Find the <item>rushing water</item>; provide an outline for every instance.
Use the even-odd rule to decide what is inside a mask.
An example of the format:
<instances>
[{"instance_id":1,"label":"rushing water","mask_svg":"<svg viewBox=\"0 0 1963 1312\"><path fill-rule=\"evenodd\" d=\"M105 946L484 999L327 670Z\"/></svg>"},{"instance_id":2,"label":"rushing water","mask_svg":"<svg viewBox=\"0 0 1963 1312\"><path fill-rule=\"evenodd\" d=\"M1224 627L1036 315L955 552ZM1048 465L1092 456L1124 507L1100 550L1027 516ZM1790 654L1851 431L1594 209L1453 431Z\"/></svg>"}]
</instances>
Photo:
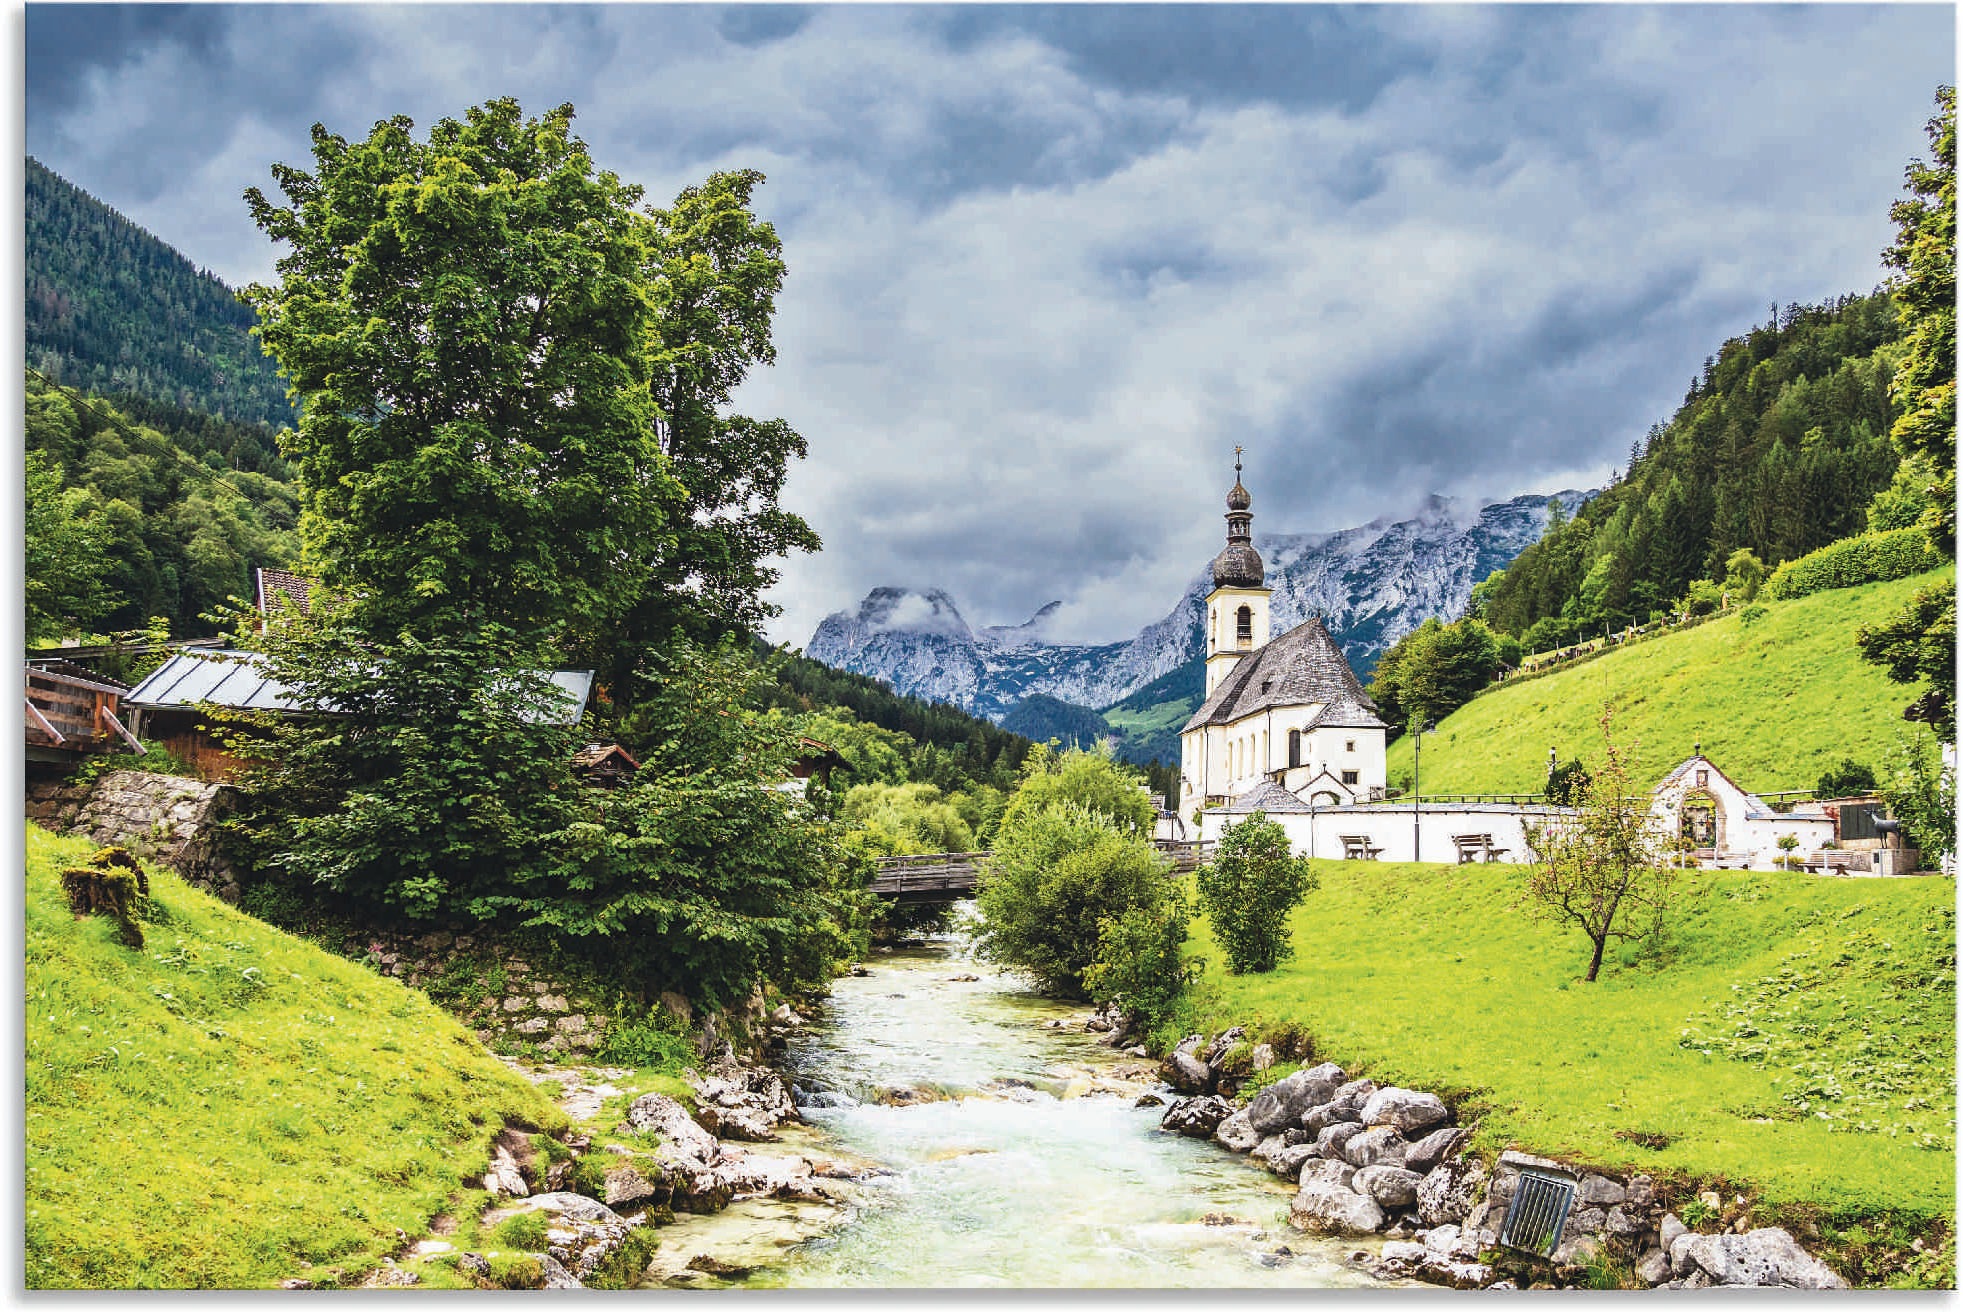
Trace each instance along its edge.
<instances>
[{"instance_id":1,"label":"rushing water","mask_svg":"<svg viewBox=\"0 0 1963 1312\"><path fill-rule=\"evenodd\" d=\"M782 1149L886 1171L840 1191L849 1196L835 1207L757 1200L666 1228L650 1283L770 1286L1125 1287L1329 1287L1372 1283L1339 1263L1346 1246L1303 1236L1285 1224L1291 1187L1254 1164L1211 1145L1157 1130L1162 1108L1133 1106L1155 1083L1149 1063L1100 1046L1080 1029L1049 1029L1044 1022L1083 1013L1035 997L1016 981L943 946L879 955L866 976L837 980L831 1000L785 1056L786 1075L815 1100ZM726 1280L683 1269L691 1257Z\"/></svg>"}]
</instances>

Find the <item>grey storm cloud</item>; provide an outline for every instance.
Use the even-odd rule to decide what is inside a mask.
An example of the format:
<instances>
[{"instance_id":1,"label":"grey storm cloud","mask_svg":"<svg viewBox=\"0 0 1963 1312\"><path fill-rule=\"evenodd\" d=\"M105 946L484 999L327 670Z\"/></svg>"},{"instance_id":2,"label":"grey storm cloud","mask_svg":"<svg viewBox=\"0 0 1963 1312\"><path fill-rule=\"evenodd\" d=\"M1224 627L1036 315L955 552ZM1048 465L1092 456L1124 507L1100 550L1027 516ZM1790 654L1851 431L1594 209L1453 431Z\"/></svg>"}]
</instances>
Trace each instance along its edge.
<instances>
[{"instance_id":1,"label":"grey storm cloud","mask_svg":"<svg viewBox=\"0 0 1963 1312\"><path fill-rule=\"evenodd\" d=\"M882 584L945 587L973 623L1017 622L1058 598L1060 633L1114 639L1161 615L1216 548L1233 444L1245 444L1259 530L1324 531L1410 510L1429 492L1493 498L1600 481L1677 402L1707 353L1781 304L1874 287L1904 162L1925 149L1920 127L1955 62L1951 11L1932 6L1036 6L31 5L27 12L28 150L235 283L269 275L275 256L237 199L275 160L304 164L313 121L350 136L397 112L424 123L506 93L535 111L570 100L597 159L661 199L716 168L757 167L770 177L757 202L782 233L791 273L778 309L779 363L744 387L743 409L787 418L811 444L786 493L828 545L786 565L775 637L801 643L821 617Z\"/></svg>"}]
</instances>

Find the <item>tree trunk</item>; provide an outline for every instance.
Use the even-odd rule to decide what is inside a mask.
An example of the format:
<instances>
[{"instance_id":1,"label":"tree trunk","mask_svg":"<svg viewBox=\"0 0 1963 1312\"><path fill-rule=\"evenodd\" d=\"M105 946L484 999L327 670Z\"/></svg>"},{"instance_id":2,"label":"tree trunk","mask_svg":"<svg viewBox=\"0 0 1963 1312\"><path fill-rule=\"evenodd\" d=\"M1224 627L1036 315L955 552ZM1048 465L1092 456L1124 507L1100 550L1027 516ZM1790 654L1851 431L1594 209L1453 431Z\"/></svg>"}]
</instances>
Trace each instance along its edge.
<instances>
[{"instance_id":1,"label":"tree trunk","mask_svg":"<svg viewBox=\"0 0 1963 1312\"><path fill-rule=\"evenodd\" d=\"M1606 936L1594 939L1594 951L1585 978L1585 982L1592 982L1596 981L1603 957L1605 948Z\"/></svg>"}]
</instances>

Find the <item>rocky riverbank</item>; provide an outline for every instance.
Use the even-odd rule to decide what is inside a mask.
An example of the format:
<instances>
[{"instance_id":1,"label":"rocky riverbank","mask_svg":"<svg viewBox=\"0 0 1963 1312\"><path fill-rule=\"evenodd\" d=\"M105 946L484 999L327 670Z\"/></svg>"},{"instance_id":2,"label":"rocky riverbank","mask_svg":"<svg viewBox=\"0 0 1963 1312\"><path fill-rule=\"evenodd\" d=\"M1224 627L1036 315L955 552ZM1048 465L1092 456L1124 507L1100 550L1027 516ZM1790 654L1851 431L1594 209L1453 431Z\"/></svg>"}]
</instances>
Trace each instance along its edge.
<instances>
[{"instance_id":1,"label":"rocky riverbank","mask_svg":"<svg viewBox=\"0 0 1963 1312\"><path fill-rule=\"evenodd\" d=\"M1439 1094L1356 1079L1331 1062L1296 1071L1264 1086L1242 1107L1233 1098L1242 1086L1276 1065L1276 1052L1236 1027L1211 1038L1189 1035L1160 1064L1163 1079L1182 1095L1163 1113L1162 1130L1210 1140L1297 1184L1289 1224L1309 1234L1384 1239L1376 1250L1357 1249L1350 1259L1382 1280L1415 1279L1454 1288L1597 1287L1610 1283L1661 1288L1756 1286L1810 1289L1846 1288L1844 1281L1781 1227L1753 1227L1713 1192L1694 1199L1698 1214L1728 1224L1721 1233L1697 1233L1673 1210L1674 1199L1649 1175L1608 1172L1510 1150L1489 1161L1467 1150L1474 1127L1459 1124L1451 1106ZM1558 1204L1528 1244L1524 1213L1507 1232L1513 1200L1530 1178L1538 1194ZM1115 1046L1126 1041L1121 1020L1103 1013L1084 1022Z\"/></svg>"}]
</instances>

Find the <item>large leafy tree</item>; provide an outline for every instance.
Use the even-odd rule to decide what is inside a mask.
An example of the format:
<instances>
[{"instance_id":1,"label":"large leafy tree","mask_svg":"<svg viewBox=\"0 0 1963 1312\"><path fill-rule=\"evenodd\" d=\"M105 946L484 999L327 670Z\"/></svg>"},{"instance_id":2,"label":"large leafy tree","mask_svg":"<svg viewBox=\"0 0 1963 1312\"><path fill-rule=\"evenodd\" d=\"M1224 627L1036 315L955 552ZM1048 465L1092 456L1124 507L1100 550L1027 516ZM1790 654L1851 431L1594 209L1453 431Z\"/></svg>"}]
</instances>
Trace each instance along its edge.
<instances>
[{"instance_id":1,"label":"large leafy tree","mask_svg":"<svg viewBox=\"0 0 1963 1312\"><path fill-rule=\"evenodd\" d=\"M260 334L303 402L302 418L286 449L302 480L306 545L325 584L350 598L351 621L372 634L452 632L494 622L537 647L573 626L602 626L643 592L651 557L673 533L683 494L660 448L651 380L656 332L654 224L637 210L641 190L596 167L571 128L570 105L531 120L508 98L438 122L421 142L402 116L377 123L367 140L352 142L315 125L313 171L273 166L287 203L274 205L256 187L245 194L259 227L288 247L277 286L254 284L243 293L260 311Z\"/></svg>"},{"instance_id":2,"label":"large leafy tree","mask_svg":"<svg viewBox=\"0 0 1963 1312\"><path fill-rule=\"evenodd\" d=\"M1955 548L1955 486L1956 388L1955 315L1956 289L1955 88L1943 86L1936 95L1939 112L1927 125L1934 161L1913 161L1906 170L1909 196L1891 207L1899 235L1883 259L1899 273L1892 287L1907 329L1906 348L1892 388L1902 410L1890 434L1927 496L1921 520L1935 545L1953 559ZM1862 654L1898 682L1927 685L1905 710L1905 718L1928 722L1946 740L1955 733L1955 594L1953 582L1923 590L1900 612L1859 632Z\"/></svg>"},{"instance_id":3,"label":"large leafy tree","mask_svg":"<svg viewBox=\"0 0 1963 1312\"><path fill-rule=\"evenodd\" d=\"M1896 242L1883 255L1884 262L1898 273L1891 286L1906 328L1905 349L1891 388L1901 410L1890 432L1901 453L1929 479L1931 535L1946 554L1954 555L1955 519L1956 363L1955 344L1956 266L1955 89L1945 85L1936 94L1938 113L1926 124L1934 159L1913 161L1906 167L1905 197L1890 208L1898 230Z\"/></svg>"},{"instance_id":4,"label":"large leafy tree","mask_svg":"<svg viewBox=\"0 0 1963 1312\"><path fill-rule=\"evenodd\" d=\"M753 614L761 572L722 569L740 551L704 548L721 507L736 526L774 496L794 440L713 416L750 363L767 359L771 296L782 273L773 236L743 209L756 175L683 193L714 198L683 236L631 186L597 167L572 131L569 105L532 120L502 99L436 124L422 141L397 117L356 143L315 128L312 171L275 166L285 205L247 193L259 225L288 247L278 285L251 287L264 338L303 402L298 431L284 444L302 482L304 543L323 583L312 609L255 638L307 713L273 726L239 827L255 857L305 884L411 919L466 918L532 926L609 964L623 983L727 1004L759 980L812 983L863 935L864 894L802 799L770 786L786 776L796 737L750 713L759 677L735 645L710 654L676 638L686 601L659 607L720 568L720 613ZM633 782L606 794L578 786L569 759L580 734L555 705L542 665L584 655L613 676L615 729L645 765ZM767 533L744 538L767 555Z\"/></svg>"}]
</instances>

